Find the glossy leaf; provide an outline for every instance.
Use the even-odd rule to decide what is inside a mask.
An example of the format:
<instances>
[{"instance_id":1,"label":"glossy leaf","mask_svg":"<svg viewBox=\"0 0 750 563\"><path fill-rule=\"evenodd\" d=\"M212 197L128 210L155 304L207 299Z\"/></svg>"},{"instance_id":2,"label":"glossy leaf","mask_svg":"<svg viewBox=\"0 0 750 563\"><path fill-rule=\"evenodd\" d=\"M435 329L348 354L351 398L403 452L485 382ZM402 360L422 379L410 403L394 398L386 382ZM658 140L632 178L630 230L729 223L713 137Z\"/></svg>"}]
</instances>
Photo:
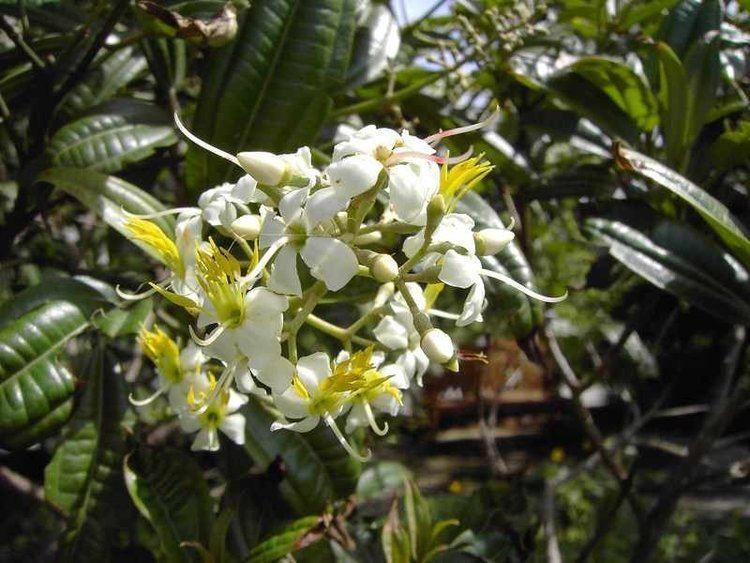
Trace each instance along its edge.
<instances>
[{"instance_id":1,"label":"glossy leaf","mask_svg":"<svg viewBox=\"0 0 750 563\"><path fill-rule=\"evenodd\" d=\"M276 456L281 456L287 471L286 478L279 484L282 494L292 508L301 515L321 512L329 502L353 493L362 465L343 449L328 427L321 425L313 431L304 434L283 430L271 432L270 427L277 417L265 402L252 397L242 411L246 418L246 448L257 465L261 467L267 467Z\"/></svg>"},{"instance_id":2,"label":"glossy leaf","mask_svg":"<svg viewBox=\"0 0 750 563\"><path fill-rule=\"evenodd\" d=\"M738 123L735 129L726 131L715 141L711 148L710 152L711 160L716 167L721 170L727 170L737 166L750 163L750 121L745 120Z\"/></svg>"},{"instance_id":3,"label":"glossy leaf","mask_svg":"<svg viewBox=\"0 0 750 563\"><path fill-rule=\"evenodd\" d=\"M683 0L674 7L664 19L658 33L657 37L667 43L681 59L693 43L703 37L706 33L719 29L722 17L722 8L720 0Z\"/></svg>"},{"instance_id":4,"label":"glossy leaf","mask_svg":"<svg viewBox=\"0 0 750 563\"><path fill-rule=\"evenodd\" d=\"M125 236L130 236L124 224L126 220L123 210L138 214L146 214L164 210L164 206L152 196L139 188L121 179L91 170L68 168L49 168L38 175L37 180L47 182L75 197L85 206L94 212L110 226ZM173 221L168 216L153 220L169 234L173 231ZM134 240L135 244L154 257L158 258L149 247Z\"/></svg>"},{"instance_id":5,"label":"glossy leaf","mask_svg":"<svg viewBox=\"0 0 750 563\"><path fill-rule=\"evenodd\" d=\"M750 241L747 236L745 228L720 201L687 179L666 166L651 158L630 149L619 148L618 156L618 162L621 166L634 171L654 181L669 190L692 206L706 221L726 244L745 265L750 265Z\"/></svg>"},{"instance_id":6,"label":"glossy leaf","mask_svg":"<svg viewBox=\"0 0 750 563\"><path fill-rule=\"evenodd\" d=\"M92 319L92 323L105 334L111 338L137 334L148 316L153 312L153 299L145 299L134 304L128 308L115 308L108 312Z\"/></svg>"},{"instance_id":7,"label":"glossy leaf","mask_svg":"<svg viewBox=\"0 0 750 563\"><path fill-rule=\"evenodd\" d=\"M689 227L675 223L663 222L649 235L623 222L600 218L591 218L586 223L587 230L598 240L608 246L610 254L619 261L655 286L670 292L712 315L727 322L746 324L750 321L750 295L747 290L748 272L735 261Z\"/></svg>"},{"instance_id":8,"label":"glossy leaf","mask_svg":"<svg viewBox=\"0 0 750 563\"><path fill-rule=\"evenodd\" d=\"M114 531L128 515L127 501L122 472L122 463L126 447L123 423L127 410L127 400L121 374L115 372L109 358L105 359L101 347L91 352L85 391L64 439L55 451L45 471L45 494L48 500L69 516L68 525L62 537L59 557L60 561L101 561L107 559Z\"/></svg>"},{"instance_id":9,"label":"glossy leaf","mask_svg":"<svg viewBox=\"0 0 750 563\"><path fill-rule=\"evenodd\" d=\"M66 124L53 135L48 148L52 164L56 166L67 166L81 168L88 168L102 172L116 172L122 169L126 164L140 161L152 155L157 148L168 146L178 141L171 126L154 124L131 119L127 116L115 112L90 115Z\"/></svg>"},{"instance_id":10,"label":"glossy leaf","mask_svg":"<svg viewBox=\"0 0 750 563\"><path fill-rule=\"evenodd\" d=\"M246 13L234 42L209 54L206 66L209 71L205 77L196 113L191 127L200 137L230 153L254 149L275 152L289 152L313 141L324 123L332 104L329 92L342 85L349 63L355 27L355 2L350 0L269 0L253 3ZM188 186L194 194L239 174L237 167L209 154L203 149L191 147L188 154Z\"/></svg>"},{"instance_id":11,"label":"glossy leaf","mask_svg":"<svg viewBox=\"0 0 750 563\"><path fill-rule=\"evenodd\" d=\"M133 46L115 50L110 56L101 60L101 64L93 67L86 76L66 97L61 106L61 111L64 115L71 116L93 107L115 96L119 91L142 73L147 67L145 58L137 53Z\"/></svg>"},{"instance_id":12,"label":"glossy leaf","mask_svg":"<svg viewBox=\"0 0 750 563\"><path fill-rule=\"evenodd\" d=\"M0 327L0 440L9 447L20 447L30 444L58 428L70 414L74 389L74 378L67 368L56 360L56 355L64 344L88 327L88 321L77 307L67 302L53 301L35 309Z\"/></svg>"},{"instance_id":13,"label":"glossy leaf","mask_svg":"<svg viewBox=\"0 0 750 563\"><path fill-rule=\"evenodd\" d=\"M667 162L676 167L681 166L686 156L688 123L685 118L688 110L688 103L687 80L682 64L677 56L667 44L659 42L655 46L656 66L658 70L658 97L662 128L667 156Z\"/></svg>"},{"instance_id":14,"label":"glossy leaf","mask_svg":"<svg viewBox=\"0 0 750 563\"><path fill-rule=\"evenodd\" d=\"M123 470L127 489L137 509L153 526L159 539L162 550L168 561L190 561L189 549L180 545L183 541L196 542L207 547L213 518L212 505L207 486L199 467L192 457L176 449L156 450L142 449L126 457Z\"/></svg>"},{"instance_id":15,"label":"glossy leaf","mask_svg":"<svg viewBox=\"0 0 750 563\"><path fill-rule=\"evenodd\" d=\"M688 93L688 112L685 118L687 122L687 145L691 145L706 122L706 118L715 102L721 76L719 35L714 35L713 37L701 38L696 41L686 55L684 64L687 81Z\"/></svg>"},{"instance_id":16,"label":"glossy leaf","mask_svg":"<svg viewBox=\"0 0 750 563\"><path fill-rule=\"evenodd\" d=\"M273 563L294 552L299 549L298 542L313 528L319 523L320 519L318 516L310 516L294 521L275 534L261 543L252 550L248 559L248 563Z\"/></svg>"}]
</instances>

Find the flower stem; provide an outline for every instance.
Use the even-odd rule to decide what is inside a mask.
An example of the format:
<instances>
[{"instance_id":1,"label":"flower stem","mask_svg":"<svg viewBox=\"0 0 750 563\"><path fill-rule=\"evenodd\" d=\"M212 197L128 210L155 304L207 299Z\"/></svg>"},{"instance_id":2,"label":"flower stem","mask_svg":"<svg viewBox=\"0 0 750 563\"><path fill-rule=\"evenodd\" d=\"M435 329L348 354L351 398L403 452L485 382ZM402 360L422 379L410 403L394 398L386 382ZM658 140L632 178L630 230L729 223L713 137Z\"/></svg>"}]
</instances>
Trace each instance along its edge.
<instances>
[{"instance_id":1,"label":"flower stem","mask_svg":"<svg viewBox=\"0 0 750 563\"><path fill-rule=\"evenodd\" d=\"M342 342L352 341L353 342L363 346L373 346L377 347L379 343L354 335L349 335L346 329L331 323L312 314L311 314L306 318L305 323L318 330Z\"/></svg>"}]
</instances>

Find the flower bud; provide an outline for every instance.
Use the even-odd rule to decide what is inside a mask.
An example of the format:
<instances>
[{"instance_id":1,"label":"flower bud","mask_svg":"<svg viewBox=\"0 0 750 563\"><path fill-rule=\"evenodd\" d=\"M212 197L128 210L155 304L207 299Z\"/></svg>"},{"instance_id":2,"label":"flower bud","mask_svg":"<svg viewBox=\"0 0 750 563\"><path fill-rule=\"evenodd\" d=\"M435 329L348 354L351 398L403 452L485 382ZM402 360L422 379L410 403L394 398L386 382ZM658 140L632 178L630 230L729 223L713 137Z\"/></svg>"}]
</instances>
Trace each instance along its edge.
<instances>
[{"instance_id":1,"label":"flower bud","mask_svg":"<svg viewBox=\"0 0 750 563\"><path fill-rule=\"evenodd\" d=\"M436 328L432 328L423 335L421 341L421 348L430 360L440 364L444 364L453 358L454 354L454 347L451 338L443 331Z\"/></svg>"},{"instance_id":2,"label":"flower bud","mask_svg":"<svg viewBox=\"0 0 750 563\"><path fill-rule=\"evenodd\" d=\"M242 168L252 177L258 182L265 185L274 186L279 185L288 173L288 165L281 157L272 153L259 151L237 153L237 158Z\"/></svg>"},{"instance_id":3,"label":"flower bud","mask_svg":"<svg viewBox=\"0 0 750 563\"><path fill-rule=\"evenodd\" d=\"M477 255L493 255L497 253L507 246L515 237L514 233L510 229L490 228L486 228L474 234L474 240L476 245Z\"/></svg>"},{"instance_id":4,"label":"flower bud","mask_svg":"<svg viewBox=\"0 0 750 563\"><path fill-rule=\"evenodd\" d=\"M247 214L239 217L231 223L231 230L238 236L247 240L254 240L259 236L261 229L261 218L257 215Z\"/></svg>"},{"instance_id":5,"label":"flower bud","mask_svg":"<svg viewBox=\"0 0 750 563\"><path fill-rule=\"evenodd\" d=\"M375 280L381 283L385 283L393 281L398 276L399 272L398 264L390 255L384 254L378 254L370 261L370 272Z\"/></svg>"}]
</instances>

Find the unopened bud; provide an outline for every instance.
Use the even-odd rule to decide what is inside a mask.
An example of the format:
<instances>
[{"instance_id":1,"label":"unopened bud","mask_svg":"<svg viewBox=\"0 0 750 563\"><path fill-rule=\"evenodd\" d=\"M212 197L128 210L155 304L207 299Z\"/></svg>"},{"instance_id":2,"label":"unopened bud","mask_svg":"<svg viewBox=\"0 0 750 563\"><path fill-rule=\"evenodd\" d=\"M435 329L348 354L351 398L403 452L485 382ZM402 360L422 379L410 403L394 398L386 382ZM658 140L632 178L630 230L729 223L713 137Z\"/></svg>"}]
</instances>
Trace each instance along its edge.
<instances>
[{"instance_id":1,"label":"unopened bud","mask_svg":"<svg viewBox=\"0 0 750 563\"><path fill-rule=\"evenodd\" d=\"M377 231L373 231L355 237L354 242L357 246L365 246L377 244L383 242L383 236L381 232Z\"/></svg>"},{"instance_id":2,"label":"unopened bud","mask_svg":"<svg viewBox=\"0 0 750 563\"><path fill-rule=\"evenodd\" d=\"M288 164L279 156L272 153L260 151L250 151L237 154L237 158L242 168L252 177L258 182L265 185L274 186L281 184L288 172Z\"/></svg>"},{"instance_id":3,"label":"unopened bud","mask_svg":"<svg viewBox=\"0 0 750 563\"><path fill-rule=\"evenodd\" d=\"M247 240L255 240L259 236L261 229L261 218L257 215L247 214L239 217L231 223L231 230L238 236Z\"/></svg>"},{"instance_id":4,"label":"unopened bud","mask_svg":"<svg viewBox=\"0 0 750 563\"><path fill-rule=\"evenodd\" d=\"M395 280L399 273L398 263L390 255L384 254L377 254L370 264L370 272L375 280L381 283L386 283Z\"/></svg>"},{"instance_id":5,"label":"unopened bud","mask_svg":"<svg viewBox=\"0 0 750 563\"><path fill-rule=\"evenodd\" d=\"M499 252L509 244L513 240L515 236L513 232L507 229L491 228L486 228L474 234L474 239L476 246L477 255L493 255Z\"/></svg>"},{"instance_id":6,"label":"unopened bud","mask_svg":"<svg viewBox=\"0 0 750 563\"><path fill-rule=\"evenodd\" d=\"M453 358L455 353L453 343L450 337L443 331L436 328L432 328L423 335L421 341L421 348L430 360L440 364L444 364Z\"/></svg>"}]
</instances>

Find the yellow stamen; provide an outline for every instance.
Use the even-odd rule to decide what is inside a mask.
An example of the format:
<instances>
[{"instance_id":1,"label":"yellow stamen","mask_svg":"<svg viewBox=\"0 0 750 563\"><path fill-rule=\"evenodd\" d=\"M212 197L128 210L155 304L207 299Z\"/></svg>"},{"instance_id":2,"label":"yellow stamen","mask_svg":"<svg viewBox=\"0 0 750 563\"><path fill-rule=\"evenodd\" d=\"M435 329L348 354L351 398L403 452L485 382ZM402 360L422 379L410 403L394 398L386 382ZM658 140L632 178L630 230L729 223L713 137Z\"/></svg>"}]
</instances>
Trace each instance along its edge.
<instances>
[{"instance_id":1,"label":"yellow stamen","mask_svg":"<svg viewBox=\"0 0 750 563\"><path fill-rule=\"evenodd\" d=\"M158 327L155 326L153 331L150 331L144 327L140 330L138 339L145 355L155 364L161 375L171 383L176 384L183 380L184 375L180 361L180 351L177 343Z\"/></svg>"},{"instance_id":2,"label":"yellow stamen","mask_svg":"<svg viewBox=\"0 0 750 563\"><path fill-rule=\"evenodd\" d=\"M241 273L241 267L239 261L226 250L217 246L210 238L208 250L196 249L196 264L198 272L198 281L214 308L218 321L228 328L235 328L243 323L245 312L244 291L240 281Z\"/></svg>"},{"instance_id":3,"label":"yellow stamen","mask_svg":"<svg viewBox=\"0 0 750 563\"><path fill-rule=\"evenodd\" d=\"M440 187L439 191L448 203L449 210L454 209L457 202L470 190L476 187L479 182L495 167L487 161L483 160L484 154L481 154L476 157L470 158L449 168L446 163L441 167Z\"/></svg>"},{"instance_id":4,"label":"yellow stamen","mask_svg":"<svg viewBox=\"0 0 750 563\"><path fill-rule=\"evenodd\" d=\"M176 245L164 232L161 228L151 221L137 218L129 218L126 223L125 226L131 234L132 238L145 244L152 248L157 254L165 265L175 273L178 277L183 278L185 274L185 269L184 264L180 256Z\"/></svg>"}]
</instances>

